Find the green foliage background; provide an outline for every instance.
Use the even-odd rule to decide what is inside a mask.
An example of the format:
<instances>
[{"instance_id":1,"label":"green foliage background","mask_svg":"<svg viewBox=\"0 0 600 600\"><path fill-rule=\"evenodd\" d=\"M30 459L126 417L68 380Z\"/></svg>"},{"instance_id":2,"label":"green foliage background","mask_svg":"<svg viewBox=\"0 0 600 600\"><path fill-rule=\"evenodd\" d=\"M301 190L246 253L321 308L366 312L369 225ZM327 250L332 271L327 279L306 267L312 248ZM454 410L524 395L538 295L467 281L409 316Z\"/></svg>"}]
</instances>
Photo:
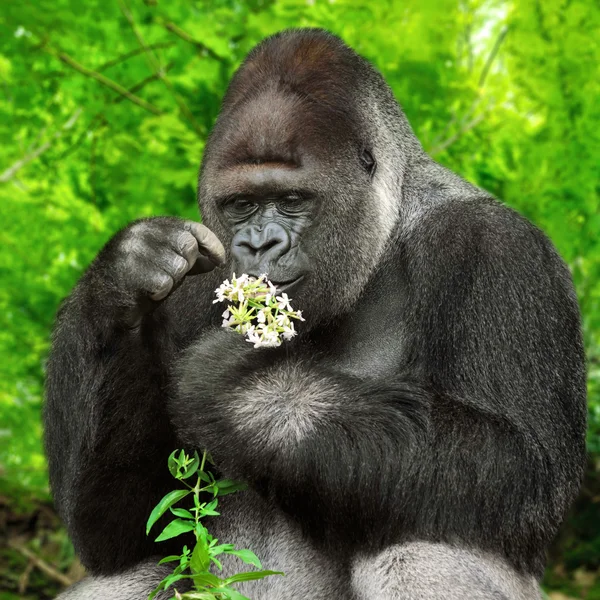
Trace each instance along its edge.
<instances>
[{"instance_id":1,"label":"green foliage background","mask_svg":"<svg viewBox=\"0 0 600 600\"><path fill-rule=\"evenodd\" d=\"M0 4L0 387L0 489L12 511L26 511L29 501L47 499L48 492L40 422L44 368L55 310L89 262L117 228L140 216L170 214L197 217L195 194L198 163L229 78L248 50L265 36L287 27L322 26L340 35L384 73L424 146L441 162L515 207L549 234L572 269L584 317L586 345L589 359L590 467L583 496L559 543L548 584L588 598L600 598L591 577L600 567L600 299L600 5L592 0L378 0L126 0L39 0L32 2L7 1Z\"/></svg>"}]
</instances>

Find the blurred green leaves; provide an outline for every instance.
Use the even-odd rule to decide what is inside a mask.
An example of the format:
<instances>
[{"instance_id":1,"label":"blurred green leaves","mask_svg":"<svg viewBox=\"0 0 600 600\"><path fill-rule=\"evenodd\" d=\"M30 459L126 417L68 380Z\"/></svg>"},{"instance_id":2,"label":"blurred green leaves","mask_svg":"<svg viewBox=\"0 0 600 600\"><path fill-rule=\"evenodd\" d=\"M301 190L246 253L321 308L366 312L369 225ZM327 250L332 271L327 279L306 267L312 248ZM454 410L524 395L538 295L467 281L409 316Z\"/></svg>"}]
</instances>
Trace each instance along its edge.
<instances>
[{"instance_id":1,"label":"blurred green leaves","mask_svg":"<svg viewBox=\"0 0 600 600\"><path fill-rule=\"evenodd\" d=\"M413 0L372 2L348 0L280 0L108 1L40 0L35 3L3 3L0 9L0 268L0 463L6 486L23 487L38 495L47 491L40 422L43 375L53 317L58 306L97 251L117 229L138 216L169 214L197 218L195 192L199 160L229 78L250 48L268 34L290 26L319 26L332 30L378 66L388 80L425 147L443 163L505 200L548 232L572 268L583 312L589 363L590 415L590 449L600 455L600 16L598 4L582 1ZM117 90L124 89L157 110L150 111Z\"/></svg>"}]
</instances>

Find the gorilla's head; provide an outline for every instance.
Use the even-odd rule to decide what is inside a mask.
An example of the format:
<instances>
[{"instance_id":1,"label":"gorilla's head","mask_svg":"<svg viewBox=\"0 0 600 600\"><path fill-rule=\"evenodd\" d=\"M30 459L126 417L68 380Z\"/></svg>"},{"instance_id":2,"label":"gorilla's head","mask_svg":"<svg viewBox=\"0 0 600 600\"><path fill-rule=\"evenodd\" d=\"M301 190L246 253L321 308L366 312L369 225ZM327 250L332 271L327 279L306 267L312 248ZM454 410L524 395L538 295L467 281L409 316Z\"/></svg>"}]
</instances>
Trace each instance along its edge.
<instances>
[{"instance_id":1,"label":"gorilla's head","mask_svg":"<svg viewBox=\"0 0 600 600\"><path fill-rule=\"evenodd\" d=\"M323 30L291 30L270 37L253 50L233 78L205 152L201 171L199 198L204 221L229 248L230 269L235 273L266 274L277 286L290 294L296 308L302 309L313 323L344 312L356 301L379 262L397 223L406 158L420 148L387 84L374 68L336 37Z\"/></svg>"}]
</instances>

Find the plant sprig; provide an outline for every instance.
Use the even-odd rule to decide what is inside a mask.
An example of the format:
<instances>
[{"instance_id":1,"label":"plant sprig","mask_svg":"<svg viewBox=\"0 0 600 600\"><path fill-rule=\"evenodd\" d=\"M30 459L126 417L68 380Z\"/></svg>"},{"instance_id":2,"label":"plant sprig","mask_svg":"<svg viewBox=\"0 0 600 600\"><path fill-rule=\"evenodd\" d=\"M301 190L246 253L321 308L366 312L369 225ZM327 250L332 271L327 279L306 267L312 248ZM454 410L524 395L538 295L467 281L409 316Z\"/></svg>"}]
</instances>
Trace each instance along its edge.
<instances>
[{"instance_id":1,"label":"plant sprig","mask_svg":"<svg viewBox=\"0 0 600 600\"><path fill-rule=\"evenodd\" d=\"M191 457L182 450L176 450L169 456L168 467L171 474L187 488L174 490L165 495L153 510L147 522L146 529L147 536L159 518L169 511L176 517L163 530L155 541L163 541L193 531L196 541L193 549L184 546L180 555L171 555L162 559L158 564L176 562L173 572L166 576L150 594L148 600L152 600L160 591L166 590L179 581L186 579L192 581L194 590L182 593L173 588L174 594L170 600L250 600L231 586L241 582L261 579L271 575L284 575L279 571L264 570L257 556L251 551L247 549L236 550L233 544L220 544L207 530L201 521L204 517L217 516L218 497L246 489L245 484L228 479L216 480L210 471L205 471L206 462L211 460L205 450L201 458L196 451ZM260 570L239 573L226 578L221 578L210 572L210 566L215 565L220 572L223 566L217 557L223 553L236 556L246 563ZM193 499L193 505L187 509L174 507L177 503L191 495ZM196 484L192 486L186 481L196 475ZM201 501L201 493L209 497L208 501Z\"/></svg>"},{"instance_id":2,"label":"plant sprig","mask_svg":"<svg viewBox=\"0 0 600 600\"><path fill-rule=\"evenodd\" d=\"M223 315L222 327L230 328L239 333L246 336L247 341L253 344L255 348L280 346L284 340L288 341L297 335L292 319L304 321L301 311L292 309L290 298L283 292L279 295L276 287L267 278L266 273L256 278L243 274L237 277L234 272L231 283L226 279L215 291L217 298L213 303L224 302L230 302Z\"/></svg>"}]
</instances>

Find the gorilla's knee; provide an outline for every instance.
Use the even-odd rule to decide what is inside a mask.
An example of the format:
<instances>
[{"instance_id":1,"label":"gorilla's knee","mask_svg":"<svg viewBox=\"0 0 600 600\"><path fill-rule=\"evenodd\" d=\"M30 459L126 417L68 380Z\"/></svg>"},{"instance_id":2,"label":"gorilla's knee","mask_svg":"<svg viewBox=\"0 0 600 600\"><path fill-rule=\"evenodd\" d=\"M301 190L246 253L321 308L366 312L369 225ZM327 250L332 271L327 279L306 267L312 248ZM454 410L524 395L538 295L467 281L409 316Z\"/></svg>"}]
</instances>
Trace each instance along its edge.
<instances>
[{"instance_id":1,"label":"gorilla's knee","mask_svg":"<svg viewBox=\"0 0 600 600\"><path fill-rule=\"evenodd\" d=\"M353 585L360 600L376 597L381 600L539 600L541 596L538 585L533 577L521 575L500 558L479 552L441 544L422 542L414 542L392 546L374 556L362 556L354 562L352 570Z\"/></svg>"},{"instance_id":2,"label":"gorilla's knee","mask_svg":"<svg viewBox=\"0 0 600 600\"><path fill-rule=\"evenodd\" d=\"M89 577L69 588L58 596L56 600L146 600L148 596L157 585L171 570L168 566L160 566L156 564L159 559L155 561L149 560L129 570L117 575L107 576L97 576ZM158 593L154 600L167 600L173 596L173 587L166 592ZM188 587L186 582L178 582L177 589L182 592Z\"/></svg>"}]
</instances>

